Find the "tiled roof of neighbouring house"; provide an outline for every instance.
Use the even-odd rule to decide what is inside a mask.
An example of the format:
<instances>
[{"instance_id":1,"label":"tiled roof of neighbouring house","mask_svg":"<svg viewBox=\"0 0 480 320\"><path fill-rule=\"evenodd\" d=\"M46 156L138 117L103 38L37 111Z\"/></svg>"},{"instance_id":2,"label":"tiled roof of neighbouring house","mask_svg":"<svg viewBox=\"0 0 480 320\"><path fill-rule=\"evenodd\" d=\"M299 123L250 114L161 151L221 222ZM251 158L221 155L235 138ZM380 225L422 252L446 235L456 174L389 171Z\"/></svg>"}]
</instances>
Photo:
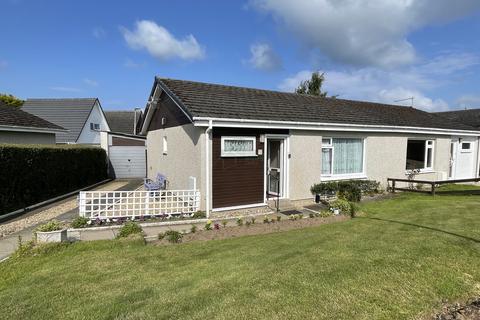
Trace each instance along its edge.
<instances>
[{"instance_id":1,"label":"tiled roof of neighbouring house","mask_svg":"<svg viewBox=\"0 0 480 320\"><path fill-rule=\"evenodd\" d=\"M105 115L111 131L117 133L134 134L134 123L136 119L137 123L141 117L141 111L137 111L137 116L135 120L135 111L105 111Z\"/></svg>"},{"instance_id":2,"label":"tiled roof of neighbouring house","mask_svg":"<svg viewBox=\"0 0 480 320\"><path fill-rule=\"evenodd\" d=\"M480 109L470 109L466 110L461 110L444 112L440 112L436 113L438 115L449 119L452 120L463 123L476 128L480 130Z\"/></svg>"},{"instance_id":3,"label":"tiled roof of neighbouring house","mask_svg":"<svg viewBox=\"0 0 480 320\"><path fill-rule=\"evenodd\" d=\"M156 77L156 81L164 90L169 91L191 117L202 117L274 121L286 121L303 122L391 126L469 130L476 130L473 127L410 107L334 98L323 98L315 96L231 86L161 78Z\"/></svg>"},{"instance_id":4,"label":"tiled roof of neighbouring house","mask_svg":"<svg viewBox=\"0 0 480 320\"><path fill-rule=\"evenodd\" d=\"M27 99L22 107L23 110L61 126L69 130L68 132L56 134L57 143L72 143L76 142L87 119L97 99L95 98L80 98L78 99Z\"/></svg>"},{"instance_id":5,"label":"tiled roof of neighbouring house","mask_svg":"<svg viewBox=\"0 0 480 320\"><path fill-rule=\"evenodd\" d=\"M27 128L51 129L56 130L65 130L62 127L47 121L43 119L24 111L19 107L11 106L7 105L0 101L0 126L24 127Z\"/></svg>"}]
</instances>

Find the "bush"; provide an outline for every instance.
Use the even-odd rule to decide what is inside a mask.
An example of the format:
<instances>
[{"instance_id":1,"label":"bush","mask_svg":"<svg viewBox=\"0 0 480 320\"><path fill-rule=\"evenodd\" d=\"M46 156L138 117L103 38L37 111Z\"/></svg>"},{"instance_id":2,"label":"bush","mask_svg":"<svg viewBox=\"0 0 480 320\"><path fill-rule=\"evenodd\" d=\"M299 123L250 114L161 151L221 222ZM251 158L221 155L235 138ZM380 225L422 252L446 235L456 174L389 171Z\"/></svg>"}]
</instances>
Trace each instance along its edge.
<instances>
[{"instance_id":1,"label":"bush","mask_svg":"<svg viewBox=\"0 0 480 320\"><path fill-rule=\"evenodd\" d=\"M90 220L84 217L79 217L81 216L77 217L71 222L70 226L73 228L83 228L87 227L89 221Z\"/></svg>"},{"instance_id":2,"label":"bush","mask_svg":"<svg viewBox=\"0 0 480 320\"><path fill-rule=\"evenodd\" d=\"M242 226L243 224L243 220L240 218L238 218L236 222L238 226Z\"/></svg>"},{"instance_id":3,"label":"bush","mask_svg":"<svg viewBox=\"0 0 480 320\"><path fill-rule=\"evenodd\" d=\"M36 229L36 231L41 232L49 232L61 230L64 228L64 225L58 221L56 220L52 220L40 226Z\"/></svg>"},{"instance_id":4,"label":"bush","mask_svg":"<svg viewBox=\"0 0 480 320\"><path fill-rule=\"evenodd\" d=\"M117 236L117 238L122 238L127 237L133 234L139 234L143 232L143 231L140 225L134 222L130 221L124 224L120 230Z\"/></svg>"},{"instance_id":5,"label":"bush","mask_svg":"<svg viewBox=\"0 0 480 320\"><path fill-rule=\"evenodd\" d=\"M332 212L329 210L323 210L325 211L321 211L319 215L320 217L325 218L332 216Z\"/></svg>"},{"instance_id":6,"label":"bush","mask_svg":"<svg viewBox=\"0 0 480 320\"><path fill-rule=\"evenodd\" d=\"M228 222L229 221L224 220L221 222L224 228L227 226Z\"/></svg>"},{"instance_id":7,"label":"bush","mask_svg":"<svg viewBox=\"0 0 480 320\"><path fill-rule=\"evenodd\" d=\"M206 229L207 231L212 229L212 221L210 220L208 220L204 227L205 231Z\"/></svg>"},{"instance_id":8,"label":"bush","mask_svg":"<svg viewBox=\"0 0 480 320\"><path fill-rule=\"evenodd\" d=\"M193 215L192 217L196 219L206 218L206 212L204 211L196 211Z\"/></svg>"},{"instance_id":9,"label":"bush","mask_svg":"<svg viewBox=\"0 0 480 320\"><path fill-rule=\"evenodd\" d=\"M350 214L351 218L355 218L357 213L359 210L359 206L355 203L351 202L350 205Z\"/></svg>"},{"instance_id":10,"label":"bush","mask_svg":"<svg viewBox=\"0 0 480 320\"><path fill-rule=\"evenodd\" d=\"M190 229L191 234L192 233L196 233L197 229L197 226L196 225L192 225Z\"/></svg>"},{"instance_id":11,"label":"bush","mask_svg":"<svg viewBox=\"0 0 480 320\"><path fill-rule=\"evenodd\" d=\"M0 145L0 202L0 215L6 213L29 206L34 204L90 185L103 180L107 179L107 160L105 151L100 148L72 146L50 146Z\"/></svg>"},{"instance_id":12,"label":"bush","mask_svg":"<svg viewBox=\"0 0 480 320\"><path fill-rule=\"evenodd\" d=\"M277 223L278 222L280 222L282 218L279 214L278 216L276 216Z\"/></svg>"},{"instance_id":13,"label":"bush","mask_svg":"<svg viewBox=\"0 0 480 320\"><path fill-rule=\"evenodd\" d=\"M351 212L351 204L347 200L339 199L334 201L330 204L330 208L333 209L337 209L343 214L350 214Z\"/></svg>"},{"instance_id":14,"label":"bush","mask_svg":"<svg viewBox=\"0 0 480 320\"><path fill-rule=\"evenodd\" d=\"M182 233L179 232L174 230L169 230L165 232L165 234L164 238L165 238L171 243L177 243L181 242L182 237L183 237Z\"/></svg>"},{"instance_id":15,"label":"bush","mask_svg":"<svg viewBox=\"0 0 480 320\"><path fill-rule=\"evenodd\" d=\"M312 194L326 195L333 194L337 194L341 198L345 199L349 201L356 202L360 201L363 194L373 194L379 192L380 184L379 182L371 180L346 180L344 181L333 181L315 184L310 189Z\"/></svg>"}]
</instances>

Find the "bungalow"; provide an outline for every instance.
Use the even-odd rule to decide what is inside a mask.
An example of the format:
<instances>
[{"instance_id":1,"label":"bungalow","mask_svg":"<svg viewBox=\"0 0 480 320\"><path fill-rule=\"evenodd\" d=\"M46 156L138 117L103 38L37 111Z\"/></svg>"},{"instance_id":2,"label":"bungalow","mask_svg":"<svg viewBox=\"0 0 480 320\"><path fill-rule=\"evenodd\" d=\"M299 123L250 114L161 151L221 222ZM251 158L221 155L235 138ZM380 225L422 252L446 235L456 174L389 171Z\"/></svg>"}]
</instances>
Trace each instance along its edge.
<instances>
[{"instance_id":1,"label":"bungalow","mask_svg":"<svg viewBox=\"0 0 480 320\"><path fill-rule=\"evenodd\" d=\"M403 178L414 169L420 170L418 179L427 180L478 177L480 131L467 125L409 107L313 96L161 78L156 77L145 112L141 133L147 137L147 172L151 179L158 173L166 175L170 189L191 189L193 178L202 195L201 207L208 212L265 205L271 197L279 197L288 201L311 201L310 186L321 181L348 179L373 179L386 185L387 177Z\"/></svg>"},{"instance_id":2,"label":"bungalow","mask_svg":"<svg viewBox=\"0 0 480 320\"><path fill-rule=\"evenodd\" d=\"M59 126L21 110L19 107L7 105L0 101L0 143L17 144L55 144L55 133L63 133L67 131Z\"/></svg>"},{"instance_id":3,"label":"bungalow","mask_svg":"<svg viewBox=\"0 0 480 320\"><path fill-rule=\"evenodd\" d=\"M460 122L469 125L479 130L480 130L480 109L466 109L464 110L448 111L435 113L438 115L458 122Z\"/></svg>"},{"instance_id":4,"label":"bungalow","mask_svg":"<svg viewBox=\"0 0 480 320\"><path fill-rule=\"evenodd\" d=\"M56 144L79 144L100 145L100 131L111 131L102 108L97 98L76 98L74 99L27 99L22 106L23 110L60 126L68 130L67 132L56 133Z\"/></svg>"}]
</instances>

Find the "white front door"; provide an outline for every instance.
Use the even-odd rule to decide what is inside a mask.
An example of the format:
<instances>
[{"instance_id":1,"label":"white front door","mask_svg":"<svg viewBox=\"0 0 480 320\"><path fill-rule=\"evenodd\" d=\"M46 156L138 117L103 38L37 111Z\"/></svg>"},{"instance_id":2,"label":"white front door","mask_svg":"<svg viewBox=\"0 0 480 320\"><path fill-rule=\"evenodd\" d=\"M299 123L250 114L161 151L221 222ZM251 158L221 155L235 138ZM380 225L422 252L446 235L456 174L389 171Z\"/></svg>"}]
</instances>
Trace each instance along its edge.
<instances>
[{"instance_id":1,"label":"white front door","mask_svg":"<svg viewBox=\"0 0 480 320\"><path fill-rule=\"evenodd\" d=\"M283 190L284 168L284 139L270 139L270 137L267 141L267 191L268 195L277 196L283 196Z\"/></svg>"},{"instance_id":2,"label":"white front door","mask_svg":"<svg viewBox=\"0 0 480 320\"><path fill-rule=\"evenodd\" d=\"M455 140L455 144L456 147L455 154L453 166L455 174L454 179L467 179L476 177L475 173L476 167L475 161L476 157L476 139L469 137L463 137Z\"/></svg>"}]
</instances>

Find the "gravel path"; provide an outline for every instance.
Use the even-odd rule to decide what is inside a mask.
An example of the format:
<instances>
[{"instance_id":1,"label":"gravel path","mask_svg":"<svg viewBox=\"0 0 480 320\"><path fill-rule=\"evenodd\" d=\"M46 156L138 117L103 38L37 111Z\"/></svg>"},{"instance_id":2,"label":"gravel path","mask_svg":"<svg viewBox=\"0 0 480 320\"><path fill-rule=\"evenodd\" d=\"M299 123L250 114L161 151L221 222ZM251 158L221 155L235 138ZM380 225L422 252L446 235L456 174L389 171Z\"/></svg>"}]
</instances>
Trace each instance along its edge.
<instances>
[{"instance_id":1,"label":"gravel path","mask_svg":"<svg viewBox=\"0 0 480 320\"><path fill-rule=\"evenodd\" d=\"M22 230L58 217L63 214L77 208L77 199L75 195L72 200L72 198L62 201L46 208L41 209L18 219L0 225L0 238ZM100 191L105 190L116 190L125 186L130 182L125 180L126 181L113 181L92 190Z\"/></svg>"}]
</instances>

